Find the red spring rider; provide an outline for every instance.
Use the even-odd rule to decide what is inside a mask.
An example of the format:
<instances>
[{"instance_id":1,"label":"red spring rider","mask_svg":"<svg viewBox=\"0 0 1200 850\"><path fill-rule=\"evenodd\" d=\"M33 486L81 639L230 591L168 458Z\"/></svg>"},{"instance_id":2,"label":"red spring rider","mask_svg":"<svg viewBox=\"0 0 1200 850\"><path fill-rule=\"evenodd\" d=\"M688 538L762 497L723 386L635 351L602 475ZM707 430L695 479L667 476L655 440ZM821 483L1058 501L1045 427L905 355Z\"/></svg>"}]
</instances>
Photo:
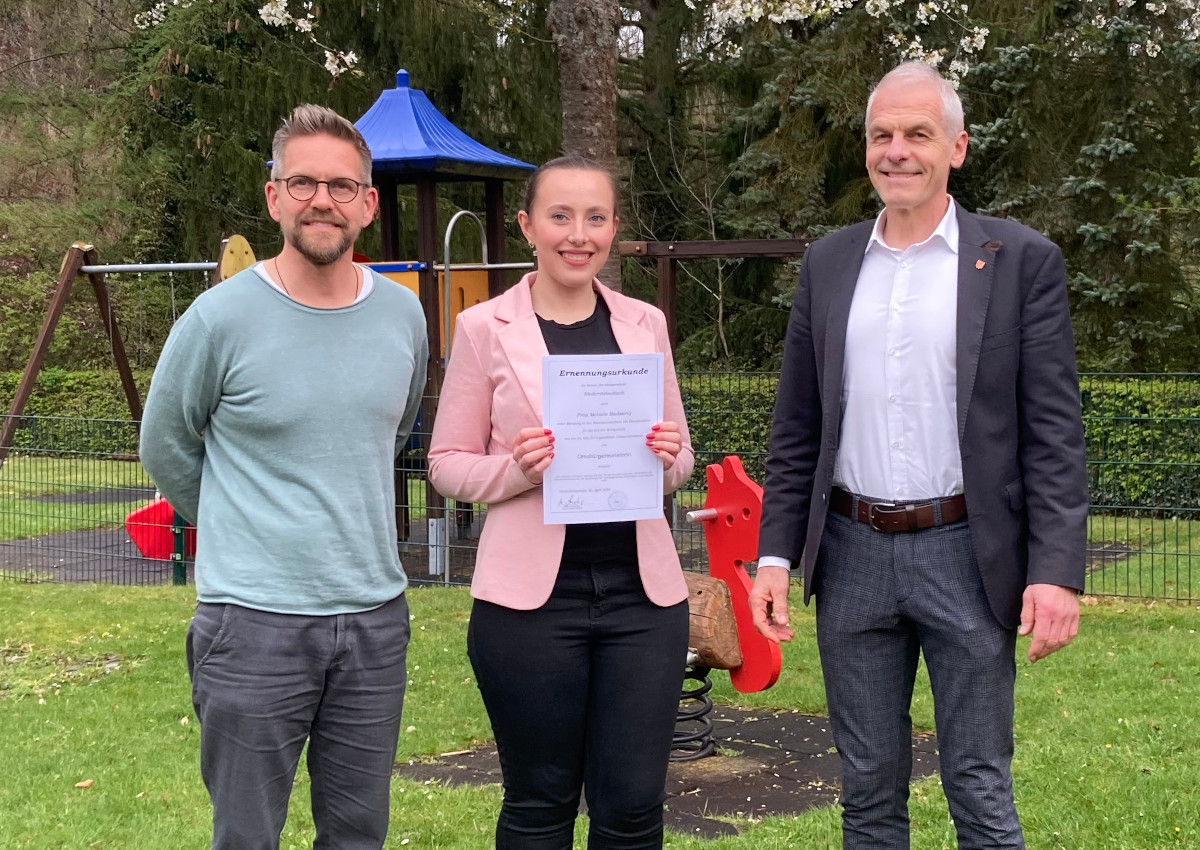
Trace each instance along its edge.
<instances>
[{"instance_id":1,"label":"red spring rider","mask_svg":"<svg viewBox=\"0 0 1200 850\"><path fill-rule=\"evenodd\" d=\"M704 509L688 513L688 521L703 521L711 575L725 582L729 589L743 662L741 666L730 670L732 684L738 692L749 693L765 690L776 682L781 670L781 648L759 634L753 625L748 600L752 584L744 564L756 558L762 505L762 488L747 476L738 456L726 456L721 464L709 464L706 469L708 487Z\"/></svg>"}]
</instances>

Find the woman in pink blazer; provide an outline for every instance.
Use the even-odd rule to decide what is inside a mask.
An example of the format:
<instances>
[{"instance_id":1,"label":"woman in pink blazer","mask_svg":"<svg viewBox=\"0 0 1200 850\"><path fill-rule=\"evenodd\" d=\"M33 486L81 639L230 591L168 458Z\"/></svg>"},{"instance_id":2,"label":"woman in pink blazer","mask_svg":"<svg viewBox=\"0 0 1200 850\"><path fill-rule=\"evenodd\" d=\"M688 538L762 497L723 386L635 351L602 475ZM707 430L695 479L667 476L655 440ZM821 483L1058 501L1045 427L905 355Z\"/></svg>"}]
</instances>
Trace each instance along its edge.
<instances>
[{"instance_id":1,"label":"woman in pink blazer","mask_svg":"<svg viewBox=\"0 0 1200 850\"><path fill-rule=\"evenodd\" d=\"M606 260L618 227L615 181L601 165L575 155L547 162L530 179L519 222L538 259L538 268L505 294L460 313L429 452L429 476L435 487L448 498L489 504L472 583L473 606L467 648L496 739L504 780L504 801L496 829L497 850L570 850L582 785L586 785L590 825L588 850L643 850L662 847L666 771L685 662L688 626L687 591L666 519L563 526L543 523L541 480L554 455L554 436L541 423L541 360L546 354L664 353L664 419L646 435L646 447L662 461L665 491L673 491L689 478L694 461L662 313L655 308L605 288L594 276Z\"/></svg>"}]
</instances>

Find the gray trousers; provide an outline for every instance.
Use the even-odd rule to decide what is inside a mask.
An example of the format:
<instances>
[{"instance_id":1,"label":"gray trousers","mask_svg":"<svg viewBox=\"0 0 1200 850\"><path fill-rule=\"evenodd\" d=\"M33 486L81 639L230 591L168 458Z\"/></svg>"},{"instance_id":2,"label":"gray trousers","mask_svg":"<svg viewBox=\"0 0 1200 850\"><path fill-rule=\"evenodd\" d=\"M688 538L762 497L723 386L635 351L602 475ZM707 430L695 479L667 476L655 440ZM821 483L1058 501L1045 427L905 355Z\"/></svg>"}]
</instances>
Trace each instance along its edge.
<instances>
[{"instance_id":1,"label":"gray trousers","mask_svg":"<svg viewBox=\"0 0 1200 850\"><path fill-rule=\"evenodd\" d=\"M406 652L410 631L406 598L402 595L373 610L354 614L312 616L276 614L233 605L200 603L187 634L187 661L201 734L201 773L214 805L212 850L278 850L298 761L306 740L316 850L377 850L382 847L388 827L390 778L394 764L406 679Z\"/></svg>"},{"instance_id":2,"label":"gray trousers","mask_svg":"<svg viewBox=\"0 0 1200 850\"><path fill-rule=\"evenodd\" d=\"M907 850L909 843L908 795L911 772L911 700L919 654L923 652L931 680L942 780L961 850L1025 847L1011 791L1016 633L999 625L990 611L971 546L967 521L910 533L881 533L841 515L829 514L814 586L817 602L817 635L834 738L843 762L843 847L847 850Z\"/></svg>"}]
</instances>

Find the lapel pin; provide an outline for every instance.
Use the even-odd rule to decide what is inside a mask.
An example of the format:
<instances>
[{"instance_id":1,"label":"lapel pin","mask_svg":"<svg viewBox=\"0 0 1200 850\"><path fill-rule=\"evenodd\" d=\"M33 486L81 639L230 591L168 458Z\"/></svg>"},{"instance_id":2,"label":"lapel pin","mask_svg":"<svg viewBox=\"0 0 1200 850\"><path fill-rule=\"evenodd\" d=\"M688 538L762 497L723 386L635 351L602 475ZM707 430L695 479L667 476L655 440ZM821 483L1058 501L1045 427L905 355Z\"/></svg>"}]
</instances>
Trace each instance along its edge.
<instances>
[{"instance_id":1,"label":"lapel pin","mask_svg":"<svg viewBox=\"0 0 1200 850\"><path fill-rule=\"evenodd\" d=\"M976 262L975 267L978 271L984 268L986 264L984 260L981 259Z\"/></svg>"}]
</instances>

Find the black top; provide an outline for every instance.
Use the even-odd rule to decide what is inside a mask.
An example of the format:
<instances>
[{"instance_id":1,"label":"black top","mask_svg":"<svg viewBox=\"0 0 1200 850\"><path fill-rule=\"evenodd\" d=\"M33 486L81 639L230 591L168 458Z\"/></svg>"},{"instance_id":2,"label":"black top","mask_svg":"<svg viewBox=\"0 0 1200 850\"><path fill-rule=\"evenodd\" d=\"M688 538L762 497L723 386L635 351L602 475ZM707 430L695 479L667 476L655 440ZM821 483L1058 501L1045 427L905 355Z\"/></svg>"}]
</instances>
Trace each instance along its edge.
<instances>
[{"instance_id":1,"label":"black top","mask_svg":"<svg viewBox=\"0 0 1200 850\"><path fill-rule=\"evenodd\" d=\"M622 354L611 327L611 313L603 299L597 295L595 309L589 318L570 324L562 324L538 316L538 321L549 353L553 355L588 354Z\"/></svg>"},{"instance_id":2,"label":"black top","mask_svg":"<svg viewBox=\"0 0 1200 850\"><path fill-rule=\"evenodd\" d=\"M597 295L595 311L587 318L571 324L561 324L538 316L538 320L548 352L553 355L580 354L621 354L620 349L611 327L611 313L603 299ZM574 559L591 561L618 560L637 563L636 527L633 521L624 522L567 524L563 560Z\"/></svg>"}]
</instances>

